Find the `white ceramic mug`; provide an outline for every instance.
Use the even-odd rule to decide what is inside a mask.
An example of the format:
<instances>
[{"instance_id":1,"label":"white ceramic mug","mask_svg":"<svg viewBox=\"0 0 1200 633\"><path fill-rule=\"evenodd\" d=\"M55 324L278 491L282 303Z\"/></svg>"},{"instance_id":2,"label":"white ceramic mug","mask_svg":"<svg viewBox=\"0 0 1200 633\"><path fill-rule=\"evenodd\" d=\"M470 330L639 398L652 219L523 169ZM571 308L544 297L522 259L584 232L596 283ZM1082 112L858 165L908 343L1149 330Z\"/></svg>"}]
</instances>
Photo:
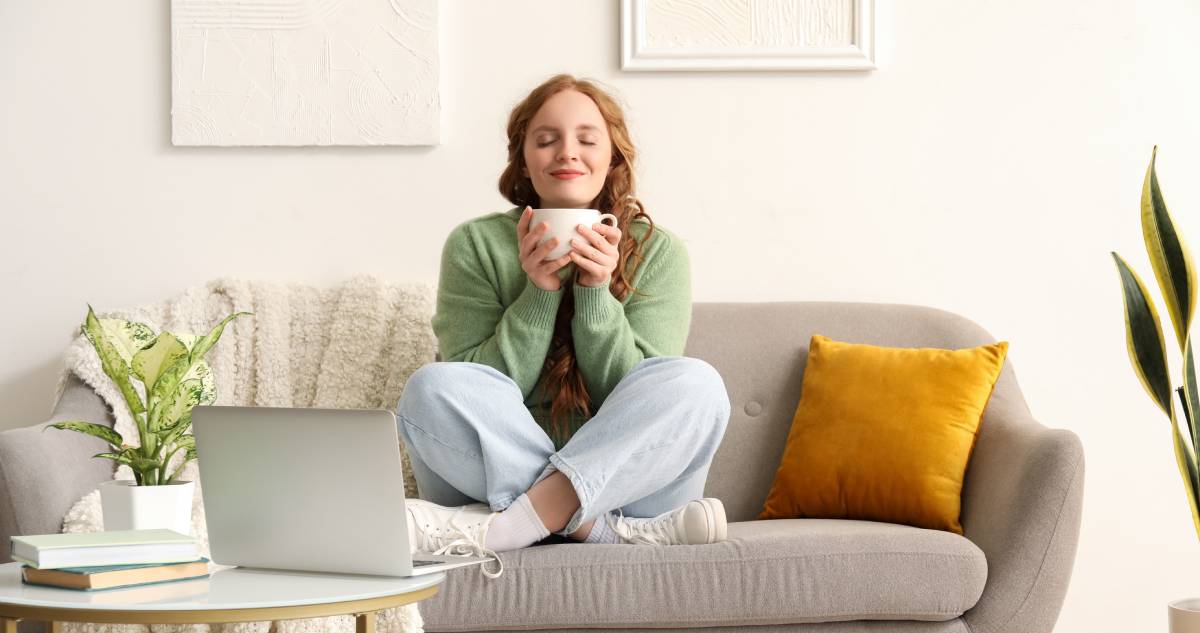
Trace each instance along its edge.
<instances>
[{"instance_id":1,"label":"white ceramic mug","mask_svg":"<svg viewBox=\"0 0 1200 633\"><path fill-rule=\"evenodd\" d=\"M543 221L549 223L549 228L539 241L539 245L552 237L558 237L558 244L542 261L548 261L562 257L572 250L570 240L575 237L584 238L576 229L578 225L583 224L589 227L606 219L612 219L611 225L616 226L619 222L615 215L608 213L601 214L598 210L586 208L547 208L533 210L529 228L532 232Z\"/></svg>"}]
</instances>

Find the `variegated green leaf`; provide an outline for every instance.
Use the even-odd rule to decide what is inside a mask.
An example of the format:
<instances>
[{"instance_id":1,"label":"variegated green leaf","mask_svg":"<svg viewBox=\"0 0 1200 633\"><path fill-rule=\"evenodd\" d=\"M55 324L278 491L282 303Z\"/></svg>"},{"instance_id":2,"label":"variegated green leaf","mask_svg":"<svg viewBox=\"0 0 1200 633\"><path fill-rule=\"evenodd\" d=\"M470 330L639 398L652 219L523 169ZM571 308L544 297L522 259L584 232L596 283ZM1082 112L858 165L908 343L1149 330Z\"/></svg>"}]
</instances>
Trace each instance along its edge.
<instances>
[{"instance_id":1,"label":"variegated green leaf","mask_svg":"<svg viewBox=\"0 0 1200 633\"><path fill-rule=\"evenodd\" d=\"M1165 300L1181 351L1184 349L1196 301L1196 271L1189 251L1181 235L1177 232L1162 195L1155 170L1156 146L1145 177L1141 199L1141 215L1143 235L1149 258Z\"/></svg>"},{"instance_id":2,"label":"variegated green leaf","mask_svg":"<svg viewBox=\"0 0 1200 633\"><path fill-rule=\"evenodd\" d=\"M130 378L131 370L122 353L109 338L100 322L89 304L88 314L82 331L92 344L96 351L106 375L110 377L118 387L135 417L145 412L145 407L140 395L136 391Z\"/></svg>"},{"instance_id":3,"label":"variegated green leaf","mask_svg":"<svg viewBox=\"0 0 1200 633\"><path fill-rule=\"evenodd\" d=\"M154 339L151 344L134 354L132 364L133 373L141 380L146 387L148 393L152 393L152 388L162 373L179 359L188 355L188 349L171 332L163 332ZM154 403L146 403L152 408Z\"/></svg>"},{"instance_id":4,"label":"variegated green leaf","mask_svg":"<svg viewBox=\"0 0 1200 633\"><path fill-rule=\"evenodd\" d=\"M100 453L93 456L93 458L100 458L109 459L129 466L132 463L130 459L123 455L115 453Z\"/></svg>"},{"instance_id":5,"label":"variegated green leaf","mask_svg":"<svg viewBox=\"0 0 1200 633\"><path fill-rule=\"evenodd\" d=\"M104 332L124 361L129 364L138 351L153 343L156 335L152 328L143 323L109 318L100 318L99 323Z\"/></svg>"},{"instance_id":6,"label":"variegated green leaf","mask_svg":"<svg viewBox=\"0 0 1200 633\"><path fill-rule=\"evenodd\" d=\"M192 414L192 410L188 410L172 425L164 428L161 432L164 437L163 443L168 445L174 442L180 436L187 432L191 424Z\"/></svg>"},{"instance_id":7,"label":"variegated green leaf","mask_svg":"<svg viewBox=\"0 0 1200 633\"><path fill-rule=\"evenodd\" d=\"M149 428L160 430L170 425L173 420L164 418L167 409L171 407L175 400L175 394L184 378L190 371L194 363L193 356L190 354L180 358L163 373L152 390L152 394L149 399L154 404L149 414Z\"/></svg>"},{"instance_id":8,"label":"variegated green leaf","mask_svg":"<svg viewBox=\"0 0 1200 633\"><path fill-rule=\"evenodd\" d=\"M196 459L195 437L191 435L184 435L175 440L170 454L164 460L164 464L169 465L173 458L179 451L183 451L182 458L166 483L173 483L177 481L189 461Z\"/></svg>"},{"instance_id":9,"label":"variegated green leaf","mask_svg":"<svg viewBox=\"0 0 1200 633\"><path fill-rule=\"evenodd\" d=\"M185 380L194 378L202 381L205 386L205 397L201 404L208 404L215 400L215 381L213 377L211 368L205 360L201 360L193 364L183 379ZM187 333L174 333L178 340L185 346L189 353L194 349L196 342L202 338L198 335Z\"/></svg>"},{"instance_id":10,"label":"variegated green leaf","mask_svg":"<svg viewBox=\"0 0 1200 633\"><path fill-rule=\"evenodd\" d=\"M172 421L163 419L163 415L170 404L166 399L192 370L195 365L202 361L204 356L218 340L226 324L240 315L252 314L247 312L240 312L228 316L207 335L198 340L192 348L187 357L180 359L170 366L160 377L154 387L150 400L157 403L150 413L150 427L159 429L163 428Z\"/></svg>"},{"instance_id":11,"label":"variegated green leaf","mask_svg":"<svg viewBox=\"0 0 1200 633\"><path fill-rule=\"evenodd\" d=\"M185 456L185 462L196 458L196 450L195 439L193 435L183 435L177 439L175 443L176 447L186 451Z\"/></svg>"},{"instance_id":12,"label":"variegated green leaf","mask_svg":"<svg viewBox=\"0 0 1200 633\"><path fill-rule=\"evenodd\" d=\"M160 461L144 452L145 449L141 447L126 447L119 452L129 460L132 467L139 470L147 470L156 468L160 466Z\"/></svg>"},{"instance_id":13,"label":"variegated green leaf","mask_svg":"<svg viewBox=\"0 0 1200 633\"><path fill-rule=\"evenodd\" d=\"M1171 403L1171 389L1167 365L1164 342L1158 315L1142 281L1117 253L1112 252L1121 279L1124 299L1127 349L1134 370L1147 392L1164 413L1174 419Z\"/></svg>"},{"instance_id":14,"label":"variegated green leaf","mask_svg":"<svg viewBox=\"0 0 1200 633\"><path fill-rule=\"evenodd\" d=\"M188 412L195 406L200 403L203 395L204 387L200 380L191 379L181 382L176 389L168 394L164 394L165 399L158 403L162 414L153 418L150 428L151 432L158 433L169 430Z\"/></svg>"},{"instance_id":15,"label":"variegated green leaf","mask_svg":"<svg viewBox=\"0 0 1200 633\"><path fill-rule=\"evenodd\" d=\"M200 336L192 333L176 333L175 335L181 343L183 343L189 352L194 348L195 344L200 338Z\"/></svg>"},{"instance_id":16,"label":"variegated green leaf","mask_svg":"<svg viewBox=\"0 0 1200 633\"><path fill-rule=\"evenodd\" d=\"M226 325L237 317L245 315L251 315L254 313L248 312L239 312L230 315L212 329L209 333L195 343L191 351L192 356L198 359L202 359L221 336Z\"/></svg>"},{"instance_id":17,"label":"variegated green leaf","mask_svg":"<svg viewBox=\"0 0 1200 633\"><path fill-rule=\"evenodd\" d=\"M211 368L206 360L201 360L194 364L184 378L185 381L190 380L198 380L202 386L202 392L198 404L204 405L211 404L216 401L216 394L215 379Z\"/></svg>"},{"instance_id":18,"label":"variegated green leaf","mask_svg":"<svg viewBox=\"0 0 1200 633\"><path fill-rule=\"evenodd\" d=\"M119 433L109 427L93 423L78 421L69 421L50 424L47 428L53 428L63 430L69 430L79 432L99 438L110 444L116 449L120 450L123 444L123 440Z\"/></svg>"}]
</instances>

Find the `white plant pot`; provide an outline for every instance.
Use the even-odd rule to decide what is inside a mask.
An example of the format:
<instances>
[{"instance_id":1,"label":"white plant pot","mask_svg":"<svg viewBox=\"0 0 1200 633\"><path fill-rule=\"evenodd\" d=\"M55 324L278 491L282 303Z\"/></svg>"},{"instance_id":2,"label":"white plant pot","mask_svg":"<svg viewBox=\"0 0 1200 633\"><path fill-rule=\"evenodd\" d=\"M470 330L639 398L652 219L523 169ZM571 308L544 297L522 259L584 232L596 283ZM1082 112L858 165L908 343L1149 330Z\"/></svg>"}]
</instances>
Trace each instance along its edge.
<instances>
[{"instance_id":1,"label":"white plant pot","mask_svg":"<svg viewBox=\"0 0 1200 633\"><path fill-rule=\"evenodd\" d=\"M102 483L100 489L104 527L106 531L142 529L170 529L185 535L192 535L191 519L194 491L194 482L178 482L174 484L151 486L139 486L129 480L115 480Z\"/></svg>"},{"instance_id":2,"label":"white plant pot","mask_svg":"<svg viewBox=\"0 0 1200 633\"><path fill-rule=\"evenodd\" d=\"M1173 601L1168 604L1169 628L1170 633L1200 633L1200 599L1194 598Z\"/></svg>"}]
</instances>

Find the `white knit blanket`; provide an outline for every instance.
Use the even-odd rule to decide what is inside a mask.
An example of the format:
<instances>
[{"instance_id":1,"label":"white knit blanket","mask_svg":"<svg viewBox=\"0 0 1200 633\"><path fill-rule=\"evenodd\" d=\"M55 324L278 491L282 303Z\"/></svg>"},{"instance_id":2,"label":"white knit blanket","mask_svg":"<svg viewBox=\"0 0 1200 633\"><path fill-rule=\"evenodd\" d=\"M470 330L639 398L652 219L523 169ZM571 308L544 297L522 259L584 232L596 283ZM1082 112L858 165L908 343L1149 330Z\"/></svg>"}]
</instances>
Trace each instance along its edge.
<instances>
[{"instance_id":1,"label":"white knit blanket","mask_svg":"<svg viewBox=\"0 0 1200 633\"><path fill-rule=\"evenodd\" d=\"M173 299L137 308L96 313L103 318L117 318L145 323L158 332L205 334L223 318L239 310L255 313L232 320L206 358L214 373L218 405L339 408L382 408L394 410L407 379L419 367L435 360L436 343L431 326L434 302L434 289L423 283L391 284L369 276L358 276L332 288L222 278L187 290ZM118 625L64 623L65 633L214 633L353 633L356 624L352 615L325 618L221 625ZM80 332L68 348L55 400L60 396L72 372L101 395L114 413L115 427L128 444L137 444L136 426L120 392L106 375L91 345ZM64 518L63 532L87 532L103 530L98 489L81 498ZM423 623L415 604L379 612L376 625L379 633L420 633ZM197 482L192 519L194 532L206 557L209 551L196 462L191 462L181 478ZM406 453L402 450L406 495L416 499L417 491ZM133 479L132 471L124 464L117 469L116 479Z\"/></svg>"}]
</instances>

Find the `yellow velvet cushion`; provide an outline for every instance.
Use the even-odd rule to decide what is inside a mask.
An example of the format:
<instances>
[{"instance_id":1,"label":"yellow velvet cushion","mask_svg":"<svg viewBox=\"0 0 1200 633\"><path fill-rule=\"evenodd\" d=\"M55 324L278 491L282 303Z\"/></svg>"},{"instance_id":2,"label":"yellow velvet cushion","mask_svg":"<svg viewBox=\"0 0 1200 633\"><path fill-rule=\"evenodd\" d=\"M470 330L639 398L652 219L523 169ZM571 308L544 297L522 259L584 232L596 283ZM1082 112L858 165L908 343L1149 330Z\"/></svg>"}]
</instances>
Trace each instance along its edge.
<instances>
[{"instance_id":1,"label":"yellow velvet cushion","mask_svg":"<svg viewBox=\"0 0 1200 633\"><path fill-rule=\"evenodd\" d=\"M760 518L841 518L883 521L962 533L960 514L962 482L981 418L1006 357L1007 341L968 349L891 348L841 342L814 334L803 378L801 396L777 473Z\"/></svg>"}]
</instances>

